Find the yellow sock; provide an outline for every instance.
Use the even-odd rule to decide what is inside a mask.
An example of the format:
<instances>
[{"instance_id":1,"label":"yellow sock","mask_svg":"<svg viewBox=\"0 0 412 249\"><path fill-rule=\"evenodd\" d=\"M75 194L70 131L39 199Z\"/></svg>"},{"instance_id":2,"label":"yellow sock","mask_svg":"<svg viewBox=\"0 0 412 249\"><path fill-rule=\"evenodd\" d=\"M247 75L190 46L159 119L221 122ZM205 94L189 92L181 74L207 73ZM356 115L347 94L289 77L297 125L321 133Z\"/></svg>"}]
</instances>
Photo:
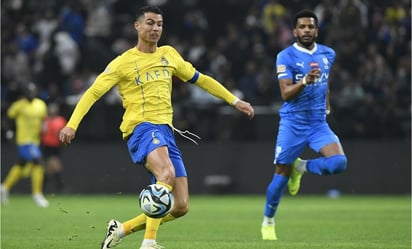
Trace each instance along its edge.
<instances>
[{"instance_id":1,"label":"yellow sock","mask_svg":"<svg viewBox=\"0 0 412 249\"><path fill-rule=\"evenodd\" d=\"M22 175L22 170L23 172L22 166L16 164L14 165L13 165L4 181L3 186L8 190L9 190L21 179Z\"/></svg>"},{"instance_id":2,"label":"yellow sock","mask_svg":"<svg viewBox=\"0 0 412 249\"><path fill-rule=\"evenodd\" d=\"M164 217L162 218L161 223L162 224L166 222L171 221L175 219L177 219L170 213L168 214ZM158 181L156 183L167 187L171 192L173 188L171 188L173 187L165 183Z\"/></svg>"},{"instance_id":3,"label":"yellow sock","mask_svg":"<svg viewBox=\"0 0 412 249\"><path fill-rule=\"evenodd\" d=\"M176 217L175 217L170 213L168 214L164 217L162 218L161 223L162 224L166 222L168 222L176 219Z\"/></svg>"},{"instance_id":4,"label":"yellow sock","mask_svg":"<svg viewBox=\"0 0 412 249\"><path fill-rule=\"evenodd\" d=\"M169 191L172 191L173 187L170 185L166 183L159 181L157 181L156 184L162 185L169 189Z\"/></svg>"},{"instance_id":5,"label":"yellow sock","mask_svg":"<svg viewBox=\"0 0 412 249\"><path fill-rule=\"evenodd\" d=\"M146 217L148 217L144 214L140 214L140 215L123 223L124 233L125 236L138 231L144 230L146 227ZM167 222L177 219L170 213L163 217L160 224L162 225L163 224L166 222Z\"/></svg>"},{"instance_id":6,"label":"yellow sock","mask_svg":"<svg viewBox=\"0 0 412 249\"><path fill-rule=\"evenodd\" d=\"M144 239L147 239L156 240L158 228L159 228L161 220L163 219L159 218L153 218L147 217L146 220L146 228L144 236Z\"/></svg>"},{"instance_id":7,"label":"yellow sock","mask_svg":"<svg viewBox=\"0 0 412 249\"><path fill-rule=\"evenodd\" d=\"M42 166L38 165L33 165L32 170L31 178L32 184L32 193L35 194L41 194L43 191L44 170L44 169Z\"/></svg>"},{"instance_id":8,"label":"yellow sock","mask_svg":"<svg viewBox=\"0 0 412 249\"><path fill-rule=\"evenodd\" d=\"M140 214L134 218L127 221L123 223L124 233L125 235L145 229L146 225L146 217L148 217L144 214Z\"/></svg>"}]
</instances>

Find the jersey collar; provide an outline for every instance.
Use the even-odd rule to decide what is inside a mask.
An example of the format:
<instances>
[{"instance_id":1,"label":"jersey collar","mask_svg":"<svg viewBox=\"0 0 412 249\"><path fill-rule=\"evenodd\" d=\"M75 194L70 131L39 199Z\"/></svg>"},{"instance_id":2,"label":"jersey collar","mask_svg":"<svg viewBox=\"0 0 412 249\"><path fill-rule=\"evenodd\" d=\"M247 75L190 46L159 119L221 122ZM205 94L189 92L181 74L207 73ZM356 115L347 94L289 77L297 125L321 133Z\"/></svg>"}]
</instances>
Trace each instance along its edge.
<instances>
[{"instance_id":1,"label":"jersey collar","mask_svg":"<svg viewBox=\"0 0 412 249\"><path fill-rule=\"evenodd\" d=\"M314 45L313 49L309 50L300 46L295 42L293 45L296 49L300 51L305 53L312 54L316 52L317 48L317 43L314 43Z\"/></svg>"}]
</instances>

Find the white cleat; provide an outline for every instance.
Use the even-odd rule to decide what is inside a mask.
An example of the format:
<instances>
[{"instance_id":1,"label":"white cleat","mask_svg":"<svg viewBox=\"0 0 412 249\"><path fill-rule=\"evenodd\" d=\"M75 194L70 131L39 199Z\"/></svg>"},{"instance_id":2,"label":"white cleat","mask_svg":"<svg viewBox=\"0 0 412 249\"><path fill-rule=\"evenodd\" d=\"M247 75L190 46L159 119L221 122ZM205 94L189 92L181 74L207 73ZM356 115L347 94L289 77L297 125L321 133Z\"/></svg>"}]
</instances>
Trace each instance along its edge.
<instances>
[{"instance_id":1,"label":"white cleat","mask_svg":"<svg viewBox=\"0 0 412 249\"><path fill-rule=\"evenodd\" d=\"M36 205L42 208L47 208L49 206L49 202L47 200L43 195L44 194L33 194L33 197L32 195L34 202L35 200Z\"/></svg>"},{"instance_id":2,"label":"white cleat","mask_svg":"<svg viewBox=\"0 0 412 249\"><path fill-rule=\"evenodd\" d=\"M155 242L151 243L149 243L141 244L143 245L139 248L142 249L163 249L164 247L159 245Z\"/></svg>"},{"instance_id":3,"label":"white cleat","mask_svg":"<svg viewBox=\"0 0 412 249\"><path fill-rule=\"evenodd\" d=\"M0 192L1 196L1 204L6 205L9 203L9 191L2 185L1 184L0 190L1 194Z\"/></svg>"},{"instance_id":4,"label":"white cleat","mask_svg":"<svg viewBox=\"0 0 412 249\"><path fill-rule=\"evenodd\" d=\"M120 222L113 219L109 221L107 227L107 231L106 236L101 245L101 249L104 249L113 248L121 242L120 236L119 234L120 228L122 225Z\"/></svg>"}]
</instances>

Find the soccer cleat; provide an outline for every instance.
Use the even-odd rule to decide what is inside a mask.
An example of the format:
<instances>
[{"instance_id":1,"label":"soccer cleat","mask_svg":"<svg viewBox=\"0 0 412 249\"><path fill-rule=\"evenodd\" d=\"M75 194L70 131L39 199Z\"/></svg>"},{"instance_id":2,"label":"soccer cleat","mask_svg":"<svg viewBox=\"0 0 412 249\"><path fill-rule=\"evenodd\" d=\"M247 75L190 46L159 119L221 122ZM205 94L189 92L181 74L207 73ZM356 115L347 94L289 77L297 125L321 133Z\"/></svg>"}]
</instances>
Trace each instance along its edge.
<instances>
[{"instance_id":1,"label":"soccer cleat","mask_svg":"<svg viewBox=\"0 0 412 249\"><path fill-rule=\"evenodd\" d=\"M277 238L275 230L275 225L273 224L269 225L262 225L261 229L262 239L265 240L277 240Z\"/></svg>"},{"instance_id":2,"label":"soccer cleat","mask_svg":"<svg viewBox=\"0 0 412 249\"><path fill-rule=\"evenodd\" d=\"M155 242L151 243L146 243L141 245L140 249L163 249L164 247L159 245Z\"/></svg>"},{"instance_id":3,"label":"soccer cleat","mask_svg":"<svg viewBox=\"0 0 412 249\"><path fill-rule=\"evenodd\" d=\"M302 159L298 158L293 162L291 175L289 179L288 184L289 193L294 196L295 195L297 194L300 188L300 184L303 173L299 172L297 169L298 164L302 162Z\"/></svg>"},{"instance_id":4,"label":"soccer cleat","mask_svg":"<svg viewBox=\"0 0 412 249\"><path fill-rule=\"evenodd\" d=\"M107 232L105 238L102 243L101 245L101 249L113 248L121 242L120 235L119 236L120 226L122 226L122 224L120 222L113 219L109 221L107 227Z\"/></svg>"},{"instance_id":5,"label":"soccer cleat","mask_svg":"<svg viewBox=\"0 0 412 249\"><path fill-rule=\"evenodd\" d=\"M298 164L302 162L303 161L299 158L297 158L292 165L292 170L291 175L289 179L288 184L289 193L294 196L295 195L297 194L300 188L300 186L301 178L303 174L298 171L297 168Z\"/></svg>"},{"instance_id":6,"label":"soccer cleat","mask_svg":"<svg viewBox=\"0 0 412 249\"><path fill-rule=\"evenodd\" d=\"M36 205L43 208L47 208L49 206L49 202L47 200L43 195L44 194L33 194L33 197L32 195L34 202L35 200Z\"/></svg>"},{"instance_id":7,"label":"soccer cleat","mask_svg":"<svg viewBox=\"0 0 412 249\"><path fill-rule=\"evenodd\" d=\"M6 205L9 203L9 192L2 184L0 188L1 194L1 204Z\"/></svg>"}]
</instances>

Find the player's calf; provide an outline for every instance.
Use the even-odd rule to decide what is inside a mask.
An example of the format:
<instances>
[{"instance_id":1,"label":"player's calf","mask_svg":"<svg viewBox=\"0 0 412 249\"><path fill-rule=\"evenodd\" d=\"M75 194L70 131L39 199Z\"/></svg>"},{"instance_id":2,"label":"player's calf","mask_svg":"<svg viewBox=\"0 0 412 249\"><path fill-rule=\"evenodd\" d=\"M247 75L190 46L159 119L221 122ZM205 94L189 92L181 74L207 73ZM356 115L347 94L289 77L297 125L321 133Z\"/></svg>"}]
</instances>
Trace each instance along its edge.
<instances>
[{"instance_id":1,"label":"player's calf","mask_svg":"<svg viewBox=\"0 0 412 249\"><path fill-rule=\"evenodd\" d=\"M328 175L338 174L343 172L346 170L347 164L347 159L345 155L335 155L325 158L325 163L326 169L325 167L326 172L324 172Z\"/></svg>"}]
</instances>

